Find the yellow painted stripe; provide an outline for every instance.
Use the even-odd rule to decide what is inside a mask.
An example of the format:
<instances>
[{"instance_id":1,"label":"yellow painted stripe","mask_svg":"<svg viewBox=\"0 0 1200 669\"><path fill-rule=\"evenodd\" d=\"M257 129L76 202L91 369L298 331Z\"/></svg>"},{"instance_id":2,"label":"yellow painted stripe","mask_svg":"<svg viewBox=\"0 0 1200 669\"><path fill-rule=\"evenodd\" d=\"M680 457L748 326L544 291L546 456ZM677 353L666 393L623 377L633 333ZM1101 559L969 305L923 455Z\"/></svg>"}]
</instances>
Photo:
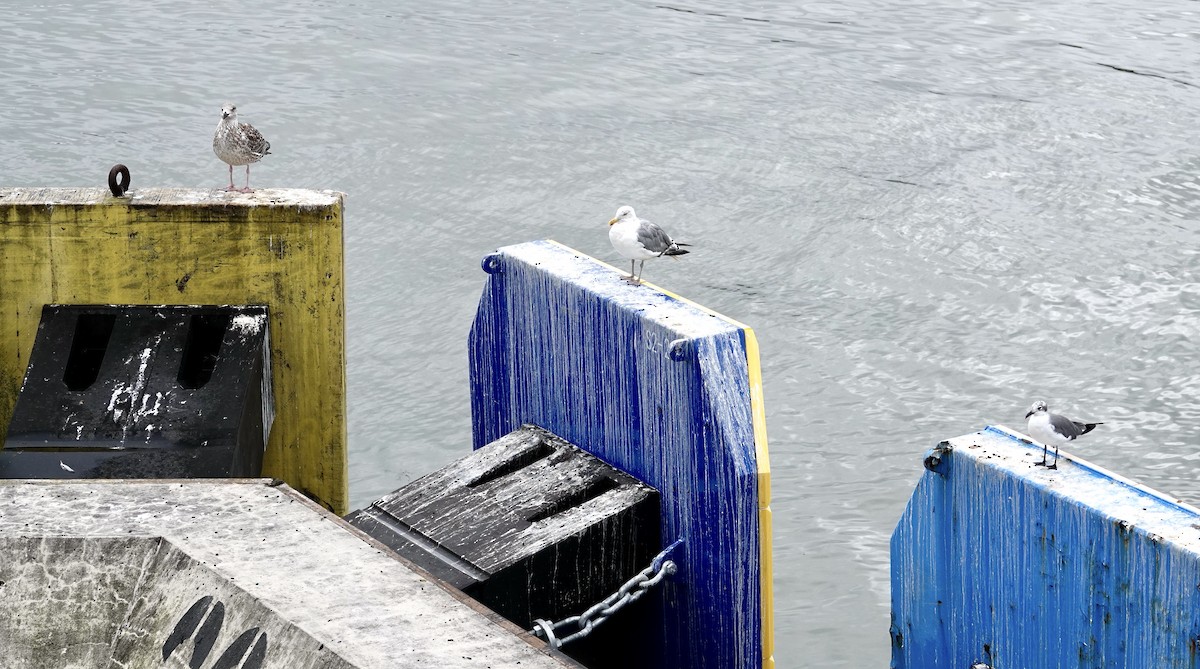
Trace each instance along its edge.
<instances>
[{"instance_id":1,"label":"yellow painted stripe","mask_svg":"<svg viewBox=\"0 0 1200 669\"><path fill-rule=\"evenodd\" d=\"M649 282L643 282L648 286L711 315L720 318L743 331L746 347L757 477L760 560L761 577L760 586L763 662L764 669L774 669L774 636L772 524L772 513L770 505L770 471L765 410L758 342L753 330L747 325ZM553 240L547 240L563 249L624 274L623 270Z\"/></svg>"},{"instance_id":2,"label":"yellow painted stripe","mask_svg":"<svg viewBox=\"0 0 1200 669\"><path fill-rule=\"evenodd\" d=\"M746 346L757 474L761 582L760 589L763 660L763 669L774 669L774 633L772 531L772 513L770 505L770 469L759 349L756 337L752 329L747 327L743 329Z\"/></svg>"}]
</instances>

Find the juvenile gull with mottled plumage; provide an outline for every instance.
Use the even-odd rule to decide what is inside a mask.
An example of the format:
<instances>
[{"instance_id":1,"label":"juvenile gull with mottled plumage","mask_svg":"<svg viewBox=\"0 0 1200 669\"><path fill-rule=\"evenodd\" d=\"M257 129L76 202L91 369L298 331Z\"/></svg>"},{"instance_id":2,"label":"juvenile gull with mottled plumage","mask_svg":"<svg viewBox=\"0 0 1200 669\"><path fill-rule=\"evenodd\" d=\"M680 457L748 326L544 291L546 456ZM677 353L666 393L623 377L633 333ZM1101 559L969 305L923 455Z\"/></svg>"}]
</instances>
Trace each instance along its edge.
<instances>
[{"instance_id":1,"label":"juvenile gull with mottled plumage","mask_svg":"<svg viewBox=\"0 0 1200 669\"><path fill-rule=\"evenodd\" d=\"M249 186L249 178L250 164L258 161L270 152L270 143L250 124L238 122L235 105L228 104L222 107L222 117L213 136L213 149L218 158L229 165L230 183L226 191L252 192ZM234 186L232 173L234 165L246 165L246 185L242 190Z\"/></svg>"},{"instance_id":2,"label":"juvenile gull with mottled plumage","mask_svg":"<svg viewBox=\"0 0 1200 669\"><path fill-rule=\"evenodd\" d=\"M638 218L633 208L629 206L623 206L618 209L614 218L609 221L609 238L615 250L623 256L631 260L631 273L627 280L635 285L640 283L645 260L665 256L679 256L690 252L679 247L690 245L676 242L661 228L650 221ZM640 261L637 274L634 273L634 264Z\"/></svg>"},{"instance_id":3,"label":"juvenile gull with mottled plumage","mask_svg":"<svg viewBox=\"0 0 1200 669\"><path fill-rule=\"evenodd\" d=\"M1027 434L1043 444L1043 458L1041 462L1035 464L1052 469L1057 469L1058 447L1074 440L1078 437L1091 431L1098 425L1104 423L1080 423L1061 415L1050 413L1047 404L1041 400L1031 406L1026 415L1027 423ZM1047 445L1055 445L1055 463L1046 465Z\"/></svg>"}]
</instances>

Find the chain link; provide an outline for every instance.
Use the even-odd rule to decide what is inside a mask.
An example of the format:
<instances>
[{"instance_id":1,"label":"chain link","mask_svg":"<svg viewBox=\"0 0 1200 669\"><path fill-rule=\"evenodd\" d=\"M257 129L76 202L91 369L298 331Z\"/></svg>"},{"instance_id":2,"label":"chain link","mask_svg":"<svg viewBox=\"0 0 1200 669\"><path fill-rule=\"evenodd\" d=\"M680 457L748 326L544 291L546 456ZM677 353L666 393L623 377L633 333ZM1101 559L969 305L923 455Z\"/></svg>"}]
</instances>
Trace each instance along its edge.
<instances>
[{"instance_id":1,"label":"chain link","mask_svg":"<svg viewBox=\"0 0 1200 669\"><path fill-rule=\"evenodd\" d=\"M569 617L555 623L542 619L536 619L531 633L545 639L551 647L557 649L569 642L588 635L592 629L625 606L638 599L665 578L676 573L677 568L674 562L665 558L684 541L680 538L662 551L652 560L651 564L625 583L614 593L579 615ZM558 636L561 629L571 625L576 625L578 630L562 638Z\"/></svg>"}]
</instances>

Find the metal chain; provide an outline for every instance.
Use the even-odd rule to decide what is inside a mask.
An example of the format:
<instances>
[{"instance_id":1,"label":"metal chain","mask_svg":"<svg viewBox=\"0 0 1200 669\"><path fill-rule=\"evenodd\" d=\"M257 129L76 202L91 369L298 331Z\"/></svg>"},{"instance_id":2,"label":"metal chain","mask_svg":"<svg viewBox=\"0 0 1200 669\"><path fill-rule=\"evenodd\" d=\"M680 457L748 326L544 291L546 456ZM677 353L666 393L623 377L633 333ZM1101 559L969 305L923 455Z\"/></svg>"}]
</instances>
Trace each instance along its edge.
<instances>
[{"instance_id":1,"label":"metal chain","mask_svg":"<svg viewBox=\"0 0 1200 669\"><path fill-rule=\"evenodd\" d=\"M552 648L557 649L569 642L588 635L594 627L602 623L610 616L628 604L638 599L667 576L675 575L677 569L675 563L665 558L684 541L680 538L658 554L652 561L650 565L621 586L616 592L579 615L566 618L554 624L544 619L536 619L531 633L545 639ZM560 639L558 635L560 629L570 625L577 625L577 631Z\"/></svg>"}]
</instances>

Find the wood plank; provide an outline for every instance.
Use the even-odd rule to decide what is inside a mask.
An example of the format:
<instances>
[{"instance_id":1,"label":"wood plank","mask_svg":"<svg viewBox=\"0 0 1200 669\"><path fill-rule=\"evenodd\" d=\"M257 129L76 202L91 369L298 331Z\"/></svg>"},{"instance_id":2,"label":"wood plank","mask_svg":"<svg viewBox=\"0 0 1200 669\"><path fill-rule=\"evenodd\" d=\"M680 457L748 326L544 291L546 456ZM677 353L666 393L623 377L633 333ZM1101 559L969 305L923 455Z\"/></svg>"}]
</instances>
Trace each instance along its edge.
<instances>
[{"instance_id":1,"label":"wood plank","mask_svg":"<svg viewBox=\"0 0 1200 669\"><path fill-rule=\"evenodd\" d=\"M537 619L557 620L579 614L617 590L622 584L649 565L660 546L658 492L543 429L528 424L438 470L408 484L347 517L347 521L523 627L530 628ZM612 643L637 638L649 621L628 613L585 643L575 643L566 651L591 656L611 653Z\"/></svg>"}]
</instances>

